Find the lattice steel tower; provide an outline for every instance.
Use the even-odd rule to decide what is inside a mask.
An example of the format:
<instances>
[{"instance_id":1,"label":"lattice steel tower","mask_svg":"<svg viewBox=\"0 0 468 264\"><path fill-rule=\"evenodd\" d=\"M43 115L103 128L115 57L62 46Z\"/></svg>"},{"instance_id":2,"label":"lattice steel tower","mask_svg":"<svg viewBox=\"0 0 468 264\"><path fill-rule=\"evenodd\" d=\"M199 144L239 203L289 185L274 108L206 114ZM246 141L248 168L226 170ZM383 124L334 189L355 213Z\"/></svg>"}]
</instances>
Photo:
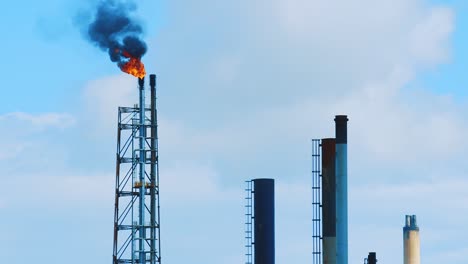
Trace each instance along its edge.
<instances>
[{"instance_id":1,"label":"lattice steel tower","mask_svg":"<svg viewBox=\"0 0 468 264\"><path fill-rule=\"evenodd\" d=\"M161 262L159 198L159 176L156 95L156 75L150 75L150 107L145 105L145 85L144 78L138 80L139 92L139 104L132 107L118 107L117 152L116 177L114 229L113 264L124 263L156 264Z\"/></svg>"}]
</instances>

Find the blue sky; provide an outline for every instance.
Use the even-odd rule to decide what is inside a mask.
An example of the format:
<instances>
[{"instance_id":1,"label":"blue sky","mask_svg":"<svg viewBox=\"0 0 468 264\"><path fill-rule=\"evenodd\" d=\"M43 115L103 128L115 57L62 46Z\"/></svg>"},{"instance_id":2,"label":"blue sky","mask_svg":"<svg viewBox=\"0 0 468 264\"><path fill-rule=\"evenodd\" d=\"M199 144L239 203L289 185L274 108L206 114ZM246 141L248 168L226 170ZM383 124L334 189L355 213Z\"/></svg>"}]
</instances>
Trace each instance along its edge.
<instances>
[{"instance_id":1,"label":"blue sky","mask_svg":"<svg viewBox=\"0 0 468 264\"><path fill-rule=\"evenodd\" d=\"M464 74L464 69L465 67L464 62L466 62L468 58L468 53L465 47L468 45L468 39L464 30L468 28L468 19L465 15L468 11L468 3L461 1L447 1L457 10L456 25L457 30L453 33L453 42L451 43L453 50L453 55L450 63L442 65L433 71L430 71L422 76L423 81L425 86L434 91L440 93L445 93L449 92L464 98L468 95L466 89L462 89L467 85L468 80L466 74ZM443 4L443 1L438 2Z\"/></svg>"},{"instance_id":2,"label":"blue sky","mask_svg":"<svg viewBox=\"0 0 468 264\"><path fill-rule=\"evenodd\" d=\"M376 251L380 262L402 263L402 229L405 214L417 214L422 240L422 261L427 264L444 263L465 263L468 252L466 241L468 214L468 172L466 135L468 131L467 84L468 4L463 1L395 0L355 0L351 1L325 0L154 1L139 0L136 16L143 22L149 50L143 59L149 72L158 74L162 220L162 254L164 263L242 263L244 259L244 180L269 176L276 179L276 242L278 263L311 263L311 218L310 139L334 136L334 114L349 114L349 157L350 263L358 263L371 251ZM2 95L0 99L0 165L3 190L0 194L0 259L6 263L105 263L111 261L112 243L116 125L117 105L134 105L137 94L135 79L120 72L104 53L84 39L75 18L90 9L97 1L73 1L43 0L4 3L0 26L2 57Z\"/></svg>"}]
</instances>

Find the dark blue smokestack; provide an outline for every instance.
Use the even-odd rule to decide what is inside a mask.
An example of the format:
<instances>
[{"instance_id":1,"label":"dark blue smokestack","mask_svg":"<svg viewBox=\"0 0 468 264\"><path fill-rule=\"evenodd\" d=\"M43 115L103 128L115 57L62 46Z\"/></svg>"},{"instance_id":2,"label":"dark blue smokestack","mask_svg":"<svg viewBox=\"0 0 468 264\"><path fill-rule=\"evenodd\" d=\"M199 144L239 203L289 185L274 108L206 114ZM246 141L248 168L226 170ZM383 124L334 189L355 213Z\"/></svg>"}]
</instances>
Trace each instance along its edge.
<instances>
[{"instance_id":1,"label":"dark blue smokestack","mask_svg":"<svg viewBox=\"0 0 468 264\"><path fill-rule=\"evenodd\" d=\"M254 179L254 244L254 256L255 264L275 264L275 252L274 207L274 179Z\"/></svg>"},{"instance_id":2,"label":"dark blue smokestack","mask_svg":"<svg viewBox=\"0 0 468 264\"><path fill-rule=\"evenodd\" d=\"M128 61L130 57L140 59L147 52L147 45L141 38L143 30L141 26L136 20L132 18L130 14L136 10L136 4L132 1L106 0L102 0L98 5L93 21L89 24L87 32L90 41L109 54L111 61L116 62L120 67Z\"/></svg>"}]
</instances>

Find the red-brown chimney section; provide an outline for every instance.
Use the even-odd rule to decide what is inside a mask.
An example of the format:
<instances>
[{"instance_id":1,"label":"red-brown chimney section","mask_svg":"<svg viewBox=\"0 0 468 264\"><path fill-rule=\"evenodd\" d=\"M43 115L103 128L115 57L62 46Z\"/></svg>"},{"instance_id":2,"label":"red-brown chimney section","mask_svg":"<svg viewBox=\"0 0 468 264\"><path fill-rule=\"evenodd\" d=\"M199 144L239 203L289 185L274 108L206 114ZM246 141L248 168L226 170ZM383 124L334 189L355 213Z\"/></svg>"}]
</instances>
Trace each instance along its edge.
<instances>
[{"instance_id":1,"label":"red-brown chimney section","mask_svg":"<svg viewBox=\"0 0 468 264\"><path fill-rule=\"evenodd\" d=\"M336 140L333 138L326 138L321 140L322 150L322 223L323 237L322 241L323 245L323 264L336 264L336 185L335 166Z\"/></svg>"}]
</instances>

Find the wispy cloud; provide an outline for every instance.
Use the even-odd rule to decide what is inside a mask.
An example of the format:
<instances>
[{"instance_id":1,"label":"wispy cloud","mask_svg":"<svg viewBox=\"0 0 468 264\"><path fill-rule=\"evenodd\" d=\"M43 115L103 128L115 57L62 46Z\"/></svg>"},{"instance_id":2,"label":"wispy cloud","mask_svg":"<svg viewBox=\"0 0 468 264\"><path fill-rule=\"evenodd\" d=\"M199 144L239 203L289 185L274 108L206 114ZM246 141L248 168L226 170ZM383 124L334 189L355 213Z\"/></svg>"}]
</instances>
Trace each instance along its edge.
<instances>
[{"instance_id":1,"label":"wispy cloud","mask_svg":"<svg viewBox=\"0 0 468 264\"><path fill-rule=\"evenodd\" d=\"M24 122L26 127L24 128L29 128L43 130L49 128L55 128L64 129L73 126L76 122L75 118L71 115L66 113L51 113L37 114L33 114L22 112L13 112L1 115L0 116L0 121L7 122Z\"/></svg>"}]
</instances>

